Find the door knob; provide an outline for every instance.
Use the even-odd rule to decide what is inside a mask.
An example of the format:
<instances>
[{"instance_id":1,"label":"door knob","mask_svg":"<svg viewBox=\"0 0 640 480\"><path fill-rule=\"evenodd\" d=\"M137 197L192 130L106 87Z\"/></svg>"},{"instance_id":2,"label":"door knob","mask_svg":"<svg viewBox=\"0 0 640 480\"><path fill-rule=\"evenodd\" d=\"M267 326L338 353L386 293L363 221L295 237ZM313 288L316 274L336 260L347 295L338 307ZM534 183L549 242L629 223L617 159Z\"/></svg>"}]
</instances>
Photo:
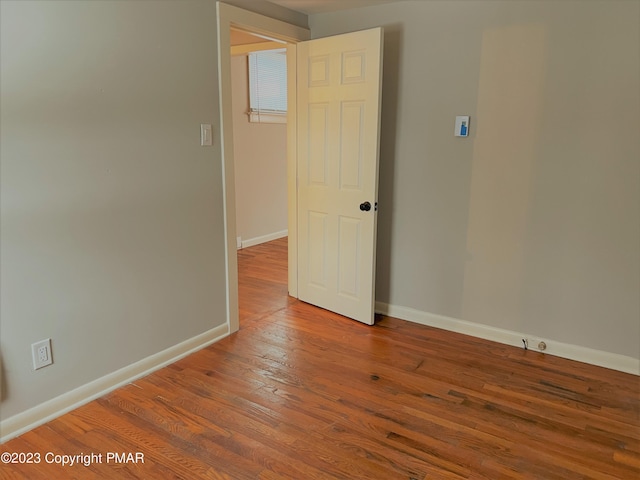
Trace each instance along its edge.
<instances>
[{"instance_id":1,"label":"door knob","mask_svg":"<svg viewBox=\"0 0 640 480\"><path fill-rule=\"evenodd\" d=\"M370 211L371 209L371 205L369 201L361 203L359 207L361 211Z\"/></svg>"}]
</instances>

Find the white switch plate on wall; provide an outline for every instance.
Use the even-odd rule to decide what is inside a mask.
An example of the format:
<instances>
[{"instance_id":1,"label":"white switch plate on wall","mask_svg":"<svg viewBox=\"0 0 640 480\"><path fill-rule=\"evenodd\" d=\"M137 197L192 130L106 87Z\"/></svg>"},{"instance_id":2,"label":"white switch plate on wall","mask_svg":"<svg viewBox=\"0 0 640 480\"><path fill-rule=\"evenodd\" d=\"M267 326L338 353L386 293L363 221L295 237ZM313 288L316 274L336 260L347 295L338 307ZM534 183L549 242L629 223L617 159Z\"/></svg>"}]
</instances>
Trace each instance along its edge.
<instances>
[{"instance_id":1,"label":"white switch plate on wall","mask_svg":"<svg viewBox=\"0 0 640 480\"><path fill-rule=\"evenodd\" d=\"M209 124L201 124L201 146L211 146L212 144L212 126Z\"/></svg>"}]
</instances>

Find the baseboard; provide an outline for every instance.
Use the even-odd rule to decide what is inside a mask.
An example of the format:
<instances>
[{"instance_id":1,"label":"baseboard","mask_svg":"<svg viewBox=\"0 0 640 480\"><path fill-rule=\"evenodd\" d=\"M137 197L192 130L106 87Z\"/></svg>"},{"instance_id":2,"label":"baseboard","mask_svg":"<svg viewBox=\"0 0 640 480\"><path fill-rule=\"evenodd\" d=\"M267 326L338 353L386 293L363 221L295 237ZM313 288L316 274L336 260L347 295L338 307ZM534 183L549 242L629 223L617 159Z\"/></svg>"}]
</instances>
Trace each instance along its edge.
<instances>
[{"instance_id":1,"label":"baseboard","mask_svg":"<svg viewBox=\"0 0 640 480\"><path fill-rule=\"evenodd\" d=\"M530 338L529 349L540 351L537 346L540 341L544 342L546 346L544 353L624 372L640 376L640 360L630 357L566 343L551 340L519 332L498 328L425 312L406 307L387 304L382 302L376 302L376 312L384 315L425 325L518 347L523 347L522 338ZM534 343L530 339L535 339Z\"/></svg>"},{"instance_id":2,"label":"baseboard","mask_svg":"<svg viewBox=\"0 0 640 480\"><path fill-rule=\"evenodd\" d=\"M288 236L288 230L282 230L274 233L253 238L252 239L242 240L241 244L241 248L245 248L257 245Z\"/></svg>"},{"instance_id":3,"label":"baseboard","mask_svg":"<svg viewBox=\"0 0 640 480\"><path fill-rule=\"evenodd\" d=\"M226 323L199 335L123 368L27 410L0 422L0 444L5 442L58 417L135 380L174 362L223 338L229 334L229 328Z\"/></svg>"}]
</instances>

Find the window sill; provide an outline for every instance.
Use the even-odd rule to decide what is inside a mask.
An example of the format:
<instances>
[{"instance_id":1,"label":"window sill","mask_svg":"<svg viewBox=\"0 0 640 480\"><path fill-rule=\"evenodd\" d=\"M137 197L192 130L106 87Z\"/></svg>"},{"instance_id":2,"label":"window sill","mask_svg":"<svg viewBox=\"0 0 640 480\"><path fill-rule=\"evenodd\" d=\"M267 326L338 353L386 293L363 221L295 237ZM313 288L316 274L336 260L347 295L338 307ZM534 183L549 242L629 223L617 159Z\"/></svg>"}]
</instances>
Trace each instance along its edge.
<instances>
[{"instance_id":1,"label":"window sill","mask_svg":"<svg viewBox=\"0 0 640 480\"><path fill-rule=\"evenodd\" d=\"M248 115L250 123L272 123L287 124L287 114L271 113L267 113L249 112Z\"/></svg>"}]
</instances>

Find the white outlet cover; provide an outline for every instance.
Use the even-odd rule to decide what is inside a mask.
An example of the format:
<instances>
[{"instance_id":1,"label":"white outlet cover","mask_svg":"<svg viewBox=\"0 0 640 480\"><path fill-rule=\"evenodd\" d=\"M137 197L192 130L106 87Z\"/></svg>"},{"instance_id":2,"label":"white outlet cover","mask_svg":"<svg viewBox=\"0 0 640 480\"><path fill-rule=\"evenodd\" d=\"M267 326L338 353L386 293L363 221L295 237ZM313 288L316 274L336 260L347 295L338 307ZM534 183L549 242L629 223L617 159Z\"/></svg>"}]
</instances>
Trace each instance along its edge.
<instances>
[{"instance_id":1,"label":"white outlet cover","mask_svg":"<svg viewBox=\"0 0 640 480\"><path fill-rule=\"evenodd\" d=\"M50 338L31 344L33 366L34 370L36 370L52 364L53 362L52 357L51 342Z\"/></svg>"}]
</instances>

